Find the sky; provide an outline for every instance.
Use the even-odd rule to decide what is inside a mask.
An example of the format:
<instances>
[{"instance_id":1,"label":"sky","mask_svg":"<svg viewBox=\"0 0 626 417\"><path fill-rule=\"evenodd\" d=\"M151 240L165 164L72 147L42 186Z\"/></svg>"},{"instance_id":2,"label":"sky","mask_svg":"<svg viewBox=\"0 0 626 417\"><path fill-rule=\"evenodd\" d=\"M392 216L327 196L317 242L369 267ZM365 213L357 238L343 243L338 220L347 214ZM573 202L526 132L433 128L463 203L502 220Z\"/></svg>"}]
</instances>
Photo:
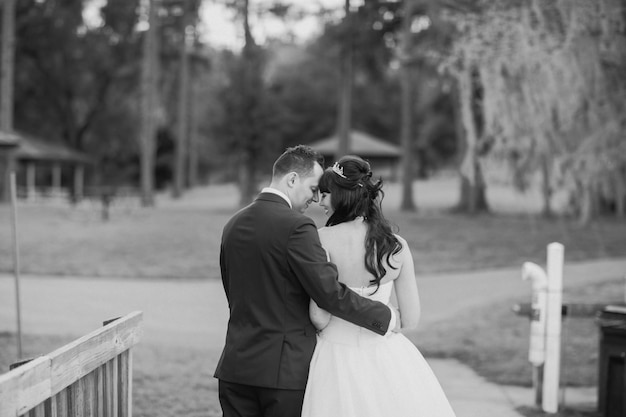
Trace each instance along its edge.
<instances>
[{"instance_id":1,"label":"sky","mask_svg":"<svg viewBox=\"0 0 626 417\"><path fill-rule=\"evenodd\" d=\"M250 22L255 40L260 44L269 38L293 36L294 40L301 41L307 40L321 31L322 27L315 13L321 9L334 10L333 17L342 18L345 0L280 0L291 4L304 12L303 18L294 22L285 23L281 20L266 13L262 19L258 19L256 13L251 13ZM200 12L201 24L199 29L201 39L206 43L216 48L240 49L243 45L243 31L241 22L236 22L234 12L221 4L225 0L202 0ZM100 8L106 4L107 0L89 0L85 5L83 15L88 26L97 26L101 23ZM276 2L276 0L250 0L250 8L262 8ZM356 8L363 4L363 0L350 0L351 7Z\"/></svg>"},{"instance_id":2,"label":"sky","mask_svg":"<svg viewBox=\"0 0 626 417\"><path fill-rule=\"evenodd\" d=\"M234 23L234 14L214 0L204 0L200 11L202 22L202 39L214 47L236 49L240 48L243 42L243 31L240 24ZM251 26L256 42L263 42L266 38L286 36L290 33L298 40L305 40L318 33L321 29L320 25L315 16L310 16L291 24L287 24L276 18L266 17L261 21L251 17ZM290 0L289 3L312 14L321 8L337 10L338 15L342 17L345 0ZM251 7L271 4L274 0L250 0ZM351 0L351 6L356 7L362 4L364 0Z\"/></svg>"}]
</instances>

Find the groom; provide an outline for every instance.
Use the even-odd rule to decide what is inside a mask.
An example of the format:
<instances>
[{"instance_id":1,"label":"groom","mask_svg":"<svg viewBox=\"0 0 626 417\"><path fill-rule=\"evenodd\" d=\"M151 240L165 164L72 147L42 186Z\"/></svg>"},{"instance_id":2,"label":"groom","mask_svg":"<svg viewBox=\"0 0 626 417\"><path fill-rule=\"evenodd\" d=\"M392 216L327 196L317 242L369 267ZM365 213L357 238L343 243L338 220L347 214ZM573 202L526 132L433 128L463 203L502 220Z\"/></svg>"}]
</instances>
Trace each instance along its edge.
<instances>
[{"instance_id":1,"label":"groom","mask_svg":"<svg viewBox=\"0 0 626 417\"><path fill-rule=\"evenodd\" d=\"M332 314L382 335L395 327L395 314L384 304L362 298L337 281L337 268L327 261L326 254L320 243L316 227L311 219L303 214L311 202L318 202L318 181L323 172L323 157L307 146L300 145L287 150L274 162L271 185L264 189L253 203L238 212L224 227L221 245L220 262L222 279L230 311L225 346L214 375L219 379L219 397L224 417L300 417L309 365L316 342L316 331L309 318L308 310L310 298Z\"/></svg>"}]
</instances>

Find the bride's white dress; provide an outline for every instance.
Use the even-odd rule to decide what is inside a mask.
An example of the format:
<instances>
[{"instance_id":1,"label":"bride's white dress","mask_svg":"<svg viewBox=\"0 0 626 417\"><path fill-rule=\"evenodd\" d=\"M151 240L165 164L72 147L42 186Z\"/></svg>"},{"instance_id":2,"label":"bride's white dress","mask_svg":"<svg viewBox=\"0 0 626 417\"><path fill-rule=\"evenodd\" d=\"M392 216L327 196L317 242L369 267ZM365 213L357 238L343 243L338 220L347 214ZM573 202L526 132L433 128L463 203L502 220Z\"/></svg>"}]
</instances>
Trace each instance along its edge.
<instances>
[{"instance_id":1,"label":"bride's white dress","mask_svg":"<svg viewBox=\"0 0 626 417\"><path fill-rule=\"evenodd\" d=\"M415 345L400 333L392 333L384 337L333 316L327 326L319 333L316 347L310 366L310 371L304 399L302 417L433 417L455 417L454 413L435 375ZM365 297L387 303L392 293L393 280L382 285L372 296L375 287L351 289Z\"/></svg>"}]
</instances>

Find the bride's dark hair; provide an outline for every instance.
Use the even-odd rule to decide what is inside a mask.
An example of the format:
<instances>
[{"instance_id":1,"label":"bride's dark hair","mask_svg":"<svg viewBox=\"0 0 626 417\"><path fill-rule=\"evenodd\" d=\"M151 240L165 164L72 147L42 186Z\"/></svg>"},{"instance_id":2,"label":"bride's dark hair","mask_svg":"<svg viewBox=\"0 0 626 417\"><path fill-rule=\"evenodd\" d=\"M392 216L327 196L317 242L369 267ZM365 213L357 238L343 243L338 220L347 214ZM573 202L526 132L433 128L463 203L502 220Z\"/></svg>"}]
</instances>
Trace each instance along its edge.
<instances>
[{"instance_id":1,"label":"bride's dark hair","mask_svg":"<svg viewBox=\"0 0 626 417\"><path fill-rule=\"evenodd\" d=\"M325 226L331 226L350 221L360 216L363 217L368 226L365 242L365 268L376 278L369 282L378 286L382 278L386 273L385 262L392 268L396 269L390 262L390 257L398 253L403 247L394 234L388 221L384 218L381 205L384 194L382 187L382 179L373 180L369 163L358 156L347 155L338 160L334 166L326 169L319 181L319 188L320 192L330 193L333 212Z\"/></svg>"}]
</instances>

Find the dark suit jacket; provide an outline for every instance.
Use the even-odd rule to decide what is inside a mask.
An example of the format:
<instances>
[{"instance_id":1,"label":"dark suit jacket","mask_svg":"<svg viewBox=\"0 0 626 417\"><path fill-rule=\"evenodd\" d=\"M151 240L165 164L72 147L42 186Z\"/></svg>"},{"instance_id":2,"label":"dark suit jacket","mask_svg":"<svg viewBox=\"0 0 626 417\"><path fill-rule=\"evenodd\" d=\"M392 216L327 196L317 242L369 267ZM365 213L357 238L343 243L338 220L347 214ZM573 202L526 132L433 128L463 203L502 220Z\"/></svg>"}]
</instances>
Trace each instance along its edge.
<instances>
[{"instance_id":1,"label":"dark suit jacket","mask_svg":"<svg viewBox=\"0 0 626 417\"><path fill-rule=\"evenodd\" d=\"M362 298L337 281L337 268L326 260L326 254L320 243L316 226L310 218L291 209L286 201L276 194L261 193L252 204L238 212L225 226L222 237L220 257L221 274L230 312L225 346L214 376L228 382L278 389L304 389L308 376L308 369L316 342L316 330L310 320L308 310L310 298L314 299L319 306L334 315L381 334L386 333L391 314L389 308L383 304Z\"/></svg>"}]
</instances>

